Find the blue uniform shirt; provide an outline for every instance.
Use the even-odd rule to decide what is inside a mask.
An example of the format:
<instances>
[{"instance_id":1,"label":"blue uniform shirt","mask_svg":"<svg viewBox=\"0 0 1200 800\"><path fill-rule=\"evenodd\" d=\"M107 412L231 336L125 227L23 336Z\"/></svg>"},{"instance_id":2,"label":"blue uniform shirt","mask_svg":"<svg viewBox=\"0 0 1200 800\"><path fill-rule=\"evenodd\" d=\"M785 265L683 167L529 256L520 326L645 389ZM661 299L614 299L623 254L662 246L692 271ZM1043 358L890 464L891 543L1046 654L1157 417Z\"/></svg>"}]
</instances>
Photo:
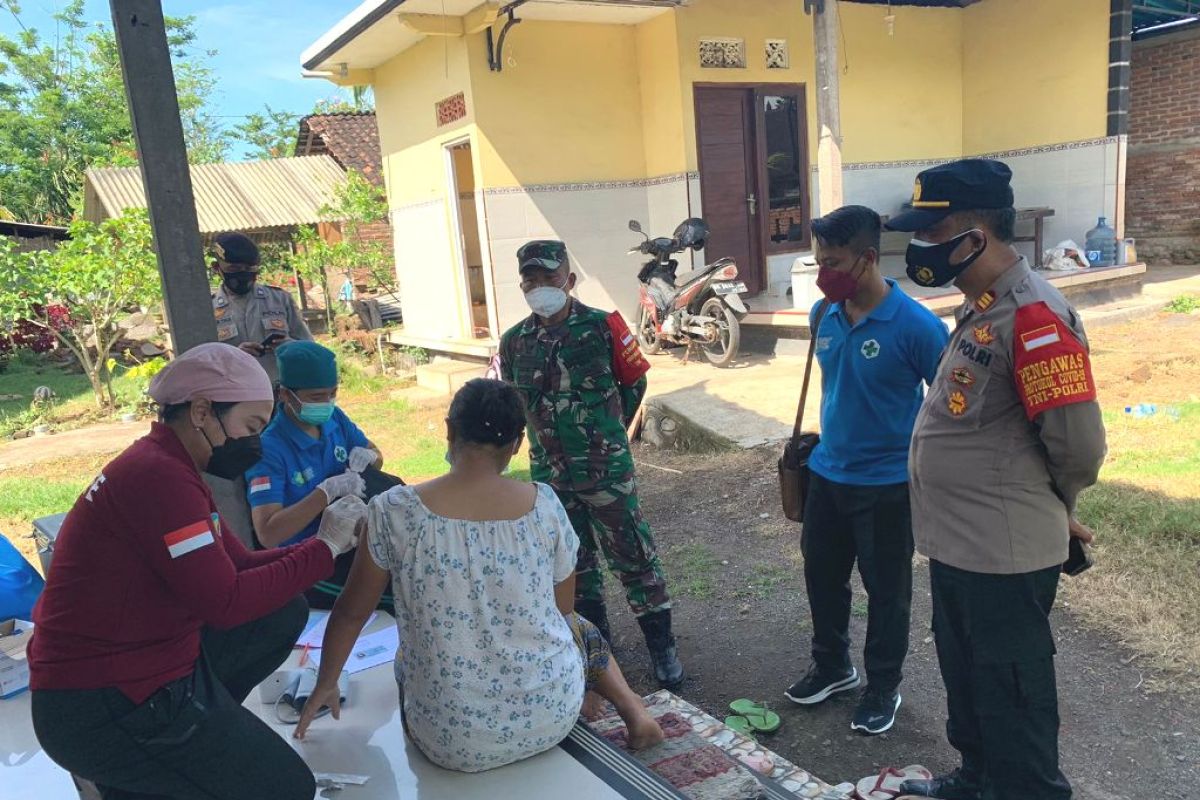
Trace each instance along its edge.
<instances>
[{"instance_id":1,"label":"blue uniform shirt","mask_svg":"<svg viewBox=\"0 0 1200 800\"><path fill-rule=\"evenodd\" d=\"M830 481L841 484L867 486L898 484L908 482L908 455L912 432L924 395L924 385L933 383L940 357L950 338L945 323L888 279L889 293L879 306L851 327L840 303L830 306L817 331L816 356L822 372L821 441L810 457L810 470Z\"/></svg>"},{"instance_id":2,"label":"blue uniform shirt","mask_svg":"<svg viewBox=\"0 0 1200 800\"><path fill-rule=\"evenodd\" d=\"M249 504L253 508L271 504L281 504L286 508L303 500L325 479L346 471L350 451L357 447L367 447L368 439L340 408L335 408L332 418L321 426L319 440L309 436L280 409L262 434L263 459L246 473ZM314 535L319 527L319 515L298 534L282 544L294 544Z\"/></svg>"}]
</instances>

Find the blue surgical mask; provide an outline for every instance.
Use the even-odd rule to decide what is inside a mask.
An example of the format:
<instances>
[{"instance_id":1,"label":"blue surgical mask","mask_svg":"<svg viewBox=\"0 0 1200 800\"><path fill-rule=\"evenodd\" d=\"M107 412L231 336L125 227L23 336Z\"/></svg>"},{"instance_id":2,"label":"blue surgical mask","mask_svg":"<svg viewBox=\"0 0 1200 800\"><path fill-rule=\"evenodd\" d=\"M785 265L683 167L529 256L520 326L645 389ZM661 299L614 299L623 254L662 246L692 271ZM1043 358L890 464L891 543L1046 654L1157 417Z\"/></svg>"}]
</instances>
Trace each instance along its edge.
<instances>
[{"instance_id":1,"label":"blue surgical mask","mask_svg":"<svg viewBox=\"0 0 1200 800\"><path fill-rule=\"evenodd\" d=\"M332 401L319 403L302 401L295 393L289 391L300 407L297 416L303 423L319 427L330 420L334 412L336 402Z\"/></svg>"}]
</instances>

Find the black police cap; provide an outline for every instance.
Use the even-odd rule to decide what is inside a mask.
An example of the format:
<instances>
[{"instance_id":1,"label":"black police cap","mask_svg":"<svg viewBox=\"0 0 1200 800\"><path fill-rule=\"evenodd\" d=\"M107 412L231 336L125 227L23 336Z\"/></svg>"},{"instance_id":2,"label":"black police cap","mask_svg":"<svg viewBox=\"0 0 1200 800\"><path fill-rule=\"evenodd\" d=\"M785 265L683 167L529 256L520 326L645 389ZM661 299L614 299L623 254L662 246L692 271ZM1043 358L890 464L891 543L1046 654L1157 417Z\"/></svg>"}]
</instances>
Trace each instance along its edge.
<instances>
[{"instance_id":1,"label":"black police cap","mask_svg":"<svg viewBox=\"0 0 1200 800\"><path fill-rule=\"evenodd\" d=\"M260 252L255 242L244 234L235 232L221 233L214 238L212 248L215 256L224 263L250 266L258 266L260 262Z\"/></svg>"},{"instance_id":2,"label":"black police cap","mask_svg":"<svg viewBox=\"0 0 1200 800\"><path fill-rule=\"evenodd\" d=\"M988 159L965 159L926 169L917 176L910 208L888 221L885 227L895 231L913 232L931 227L952 213L959 211L1013 208L1014 197L1011 185L1012 171L1004 162Z\"/></svg>"}]
</instances>

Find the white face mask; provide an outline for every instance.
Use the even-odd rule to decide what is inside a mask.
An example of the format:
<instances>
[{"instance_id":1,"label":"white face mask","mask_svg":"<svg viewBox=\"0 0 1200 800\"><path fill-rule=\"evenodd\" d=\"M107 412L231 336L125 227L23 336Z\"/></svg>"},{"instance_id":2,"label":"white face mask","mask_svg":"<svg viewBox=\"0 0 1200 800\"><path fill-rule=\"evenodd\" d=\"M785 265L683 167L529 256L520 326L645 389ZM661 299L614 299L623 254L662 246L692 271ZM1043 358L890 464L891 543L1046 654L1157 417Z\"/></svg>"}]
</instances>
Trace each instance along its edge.
<instances>
[{"instance_id":1,"label":"white face mask","mask_svg":"<svg viewBox=\"0 0 1200 800\"><path fill-rule=\"evenodd\" d=\"M568 295L562 288L547 286L536 288L525 294L525 298L532 311L538 316L544 318L549 318L560 312L566 305L568 301Z\"/></svg>"}]
</instances>

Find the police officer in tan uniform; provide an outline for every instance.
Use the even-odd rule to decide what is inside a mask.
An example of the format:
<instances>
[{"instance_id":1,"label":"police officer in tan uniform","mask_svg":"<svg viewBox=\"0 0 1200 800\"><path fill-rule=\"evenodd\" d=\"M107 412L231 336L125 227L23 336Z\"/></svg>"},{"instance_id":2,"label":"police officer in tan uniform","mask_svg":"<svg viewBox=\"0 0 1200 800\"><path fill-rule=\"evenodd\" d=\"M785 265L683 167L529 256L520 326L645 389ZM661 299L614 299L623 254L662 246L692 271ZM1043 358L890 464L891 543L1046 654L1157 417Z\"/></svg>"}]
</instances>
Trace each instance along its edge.
<instances>
[{"instance_id":1,"label":"police officer in tan uniform","mask_svg":"<svg viewBox=\"0 0 1200 800\"><path fill-rule=\"evenodd\" d=\"M1072 790L1058 765L1058 711L1054 664L1055 645L1049 619L1071 536L1090 542L1091 532L1074 518L1078 493L1095 482L1107 449L1083 325L1073 307L1013 249L1015 215L1010 169L998 160L970 159L928 169L918 176L911 209L889 222L889 228L916 233L906 255L909 277L922 286L942 286L953 282L965 296L954 332L916 423L910 453L911 501L916 548L930 559L934 630L939 663L947 692L949 742L962 754L961 767L945 777L905 783L901 793L954 800L1068 800Z\"/></svg>"},{"instance_id":2,"label":"police officer in tan uniform","mask_svg":"<svg viewBox=\"0 0 1200 800\"><path fill-rule=\"evenodd\" d=\"M215 258L212 266L222 282L212 297L219 341L234 345L256 357L274 383L278 377L274 348L289 340L312 340L312 335L289 292L277 287L258 285L260 258L258 247L250 238L240 233L233 232L217 235L212 247ZM267 341L273 334L275 340Z\"/></svg>"}]
</instances>

